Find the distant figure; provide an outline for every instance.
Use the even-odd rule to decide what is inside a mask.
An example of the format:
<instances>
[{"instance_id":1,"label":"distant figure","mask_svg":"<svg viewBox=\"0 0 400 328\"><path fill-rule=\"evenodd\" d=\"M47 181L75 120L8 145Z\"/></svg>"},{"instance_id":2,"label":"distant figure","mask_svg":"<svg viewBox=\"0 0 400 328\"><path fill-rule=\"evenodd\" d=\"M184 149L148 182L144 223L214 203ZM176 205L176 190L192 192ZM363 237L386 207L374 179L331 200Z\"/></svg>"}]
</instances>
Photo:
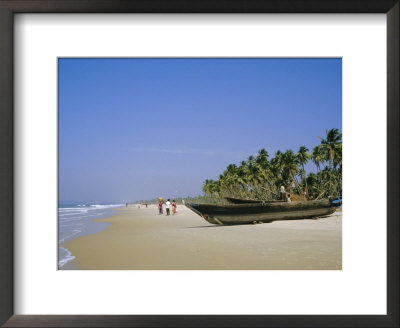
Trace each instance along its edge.
<instances>
[{"instance_id":1,"label":"distant figure","mask_svg":"<svg viewBox=\"0 0 400 328\"><path fill-rule=\"evenodd\" d=\"M287 197L287 202L291 202L290 194L288 194Z\"/></svg>"},{"instance_id":2,"label":"distant figure","mask_svg":"<svg viewBox=\"0 0 400 328\"><path fill-rule=\"evenodd\" d=\"M283 185L280 187L280 197L281 195L280 199L283 200L284 200L285 196L285 189Z\"/></svg>"},{"instance_id":3,"label":"distant figure","mask_svg":"<svg viewBox=\"0 0 400 328\"><path fill-rule=\"evenodd\" d=\"M170 200L169 198L165 204L166 206L166 213L168 217L170 214L170 207L171 205Z\"/></svg>"},{"instance_id":4,"label":"distant figure","mask_svg":"<svg viewBox=\"0 0 400 328\"><path fill-rule=\"evenodd\" d=\"M148 207L148 203L145 204L146 208Z\"/></svg>"},{"instance_id":5,"label":"distant figure","mask_svg":"<svg viewBox=\"0 0 400 328\"><path fill-rule=\"evenodd\" d=\"M304 199L307 200L307 189L305 185L303 187L303 191Z\"/></svg>"},{"instance_id":6,"label":"distant figure","mask_svg":"<svg viewBox=\"0 0 400 328\"><path fill-rule=\"evenodd\" d=\"M160 200L158 205L159 211L159 215L162 215L163 213L163 202L164 201Z\"/></svg>"},{"instance_id":7,"label":"distant figure","mask_svg":"<svg viewBox=\"0 0 400 328\"><path fill-rule=\"evenodd\" d=\"M182 199L182 204L185 205L185 201L186 200Z\"/></svg>"},{"instance_id":8,"label":"distant figure","mask_svg":"<svg viewBox=\"0 0 400 328\"><path fill-rule=\"evenodd\" d=\"M175 201L176 200L173 200L172 205L172 214L175 215L176 213L177 205Z\"/></svg>"},{"instance_id":9,"label":"distant figure","mask_svg":"<svg viewBox=\"0 0 400 328\"><path fill-rule=\"evenodd\" d=\"M128 207L128 203L126 203L126 207Z\"/></svg>"}]
</instances>

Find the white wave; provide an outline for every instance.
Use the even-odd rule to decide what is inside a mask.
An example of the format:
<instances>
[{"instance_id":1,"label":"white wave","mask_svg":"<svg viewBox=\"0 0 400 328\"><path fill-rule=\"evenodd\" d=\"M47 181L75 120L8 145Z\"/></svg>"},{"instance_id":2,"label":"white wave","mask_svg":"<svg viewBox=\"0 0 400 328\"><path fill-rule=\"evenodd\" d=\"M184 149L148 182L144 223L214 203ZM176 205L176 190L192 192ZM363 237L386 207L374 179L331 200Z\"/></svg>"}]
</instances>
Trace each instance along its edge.
<instances>
[{"instance_id":1,"label":"white wave","mask_svg":"<svg viewBox=\"0 0 400 328\"><path fill-rule=\"evenodd\" d=\"M82 217L73 217L71 218L60 218L60 221L65 222L78 221L82 220Z\"/></svg>"},{"instance_id":2,"label":"white wave","mask_svg":"<svg viewBox=\"0 0 400 328\"><path fill-rule=\"evenodd\" d=\"M103 217L107 212L111 212L111 208L121 206L117 204L110 205L106 205L98 204L91 207L71 208L67 208L59 209L58 218L59 240L59 245L60 245L71 239L78 237L87 230L90 231L90 227L94 224L95 225L99 223L92 223L92 220L98 218Z\"/></svg>"},{"instance_id":3,"label":"white wave","mask_svg":"<svg viewBox=\"0 0 400 328\"><path fill-rule=\"evenodd\" d=\"M73 227L77 227L77 226L81 227L85 225L82 223L76 223L74 224L69 224L65 225L65 224L59 226L59 228Z\"/></svg>"},{"instance_id":4,"label":"white wave","mask_svg":"<svg viewBox=\"0 0 400 328\"><path fill-rule=\"evenodd\" d=\"M64 210L59 210L59 214L63 214L64 215L72 213L85 213L89 211L91 209L72 209L74 210L62 211Z\"/></svg>"},{"instance_id":5,"label":"white wave","mask_svg":"<svg viewBox=\"0 0 400 328\"><path fill-rule=\"evenodd\" d=\"M75 216L78 215L88 213L88 211L83 212L82 210L82 212L78 212L64 213L60 214L59 212L59 217Z\"/></svg>"},{"instance_id":6,"label":"white wave","mask_svg":"<svg viewBox=\"0 0 400 328\"><path fill-rule=\"evenodd\" d=\"M122 204L116 204L108 205L96 204L94 205L90 205L90 207L101 208L107 208L120 207L124 205Z\"/></svg>"},{"instance_id":7,"label":"white wave","mask_svg":"<svg viewBox=\"0 0 400 328\"><path fill-rule=\"evenodd\" d=\"M125 206L122 204L114 204L108 205L98 204L94 204L92 205L76 205L79 207L72 207L62 208L58 208L58 211L63 213L82 212L86 212L89 210L94 210L104 208L112 208Z\"/></svg>"},{"instance_id":8,"label":"white wave","mask_svg":"<svg viewBox=\"0 0 400 328\"><path fill-rule=\"evenodd\" d=\"M79 220L84 218L93 217L98 217L104 214L105 213L97 213L99 214L88 215L72 217L73 218L67 217L59 216L59 219L63 221L74 221Z\"/></svg>"},{"instance_id":9,"label":"white wave","mask_svg":"<svg viewBox=\"0 0 400 328\"><path fill-rule=\"evenodd\" d=\"M73 233L64 237L64 238L59 239L59 244L61 244L65 241L72 238L74 236L82 232L82 230L76 229L78 230L73 230Z\"/></svg>"},{"instance_id":10,"label":"white wave","mask_svg":"<svg viewBox=\"0 0 400 328\"><path fill-rule=\"evenodd\" d=\"M72 256L72 253L68 250L62 247L59 248L62 249L67 253L62 259L59 259L59 268L63 267L66 263L76 258L74 257L76 256Z\"/></svg>"}]
</instances>

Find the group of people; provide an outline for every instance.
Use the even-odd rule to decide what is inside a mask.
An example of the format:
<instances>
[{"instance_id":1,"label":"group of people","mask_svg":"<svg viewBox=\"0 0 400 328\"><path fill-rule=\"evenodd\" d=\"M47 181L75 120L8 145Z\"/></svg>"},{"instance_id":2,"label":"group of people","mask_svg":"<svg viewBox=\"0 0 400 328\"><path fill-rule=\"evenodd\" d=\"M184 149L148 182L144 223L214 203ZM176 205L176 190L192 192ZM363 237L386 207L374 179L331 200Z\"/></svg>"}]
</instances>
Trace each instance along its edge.
<instances>
[{"instance_id":1,"label":"group of people","mask_svg":"<svg viewBox=\"0 0 400 328\"><path fill-rule=\"evenodd\" d=\"M294 193L296 186L295 182L292 178L288 187L289 192L287 192L285 191L285 187L282 185L280 188L280 200L291 202L291 197L290 192ZM302 194L305 200L307 200L309 199L307 193L307 187L304 185L302 189Z\"/></svg>"},{"instance_id":2,"label":"group of people","mask_svg":"<svg viewBox=\"0 0 400 328\"><path fill-rule=\"evenodd\" d=\"M172 215L175 215L177 212L177 205L175 200L173 200L171 204L170 199L169 199L165 202L166 214L168 216L169 216L171 207L172 207ZM158 208L159 210L159 215L162 215L163 213L163 205L164 203L161 197L159 200Z\"/></svg>"}]
</instances>

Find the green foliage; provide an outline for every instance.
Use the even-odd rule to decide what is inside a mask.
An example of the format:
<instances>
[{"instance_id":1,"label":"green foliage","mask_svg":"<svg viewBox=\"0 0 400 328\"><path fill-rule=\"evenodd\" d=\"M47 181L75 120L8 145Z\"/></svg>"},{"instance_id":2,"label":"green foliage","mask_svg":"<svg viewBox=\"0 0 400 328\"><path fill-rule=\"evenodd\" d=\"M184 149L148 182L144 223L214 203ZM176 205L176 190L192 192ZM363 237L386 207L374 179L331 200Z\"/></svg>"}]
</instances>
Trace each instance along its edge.
<instances>
[{"instance_id":1,"label":"green foliage","mask_svg":"<svg viewBox=\"0 0 400 328\"><path fill-rule=\"evenodd\" d=\"M232 164L228 165L225 171L219 176L218 180L206 180L203 185L203 191L206 197L220 201L225 197L232 197L248 199L271 200L278 198L280 185L289 188L291 179L297 182L296 192L301 193L299 183L306 186L308 198L317 199L340 196L342 192L342 135L338 129L326 130L326 139L321 138L321 144L314 148L311 154L306 146L301 146L296 155L291 149L284 152L277 151L274 158L269 161L269 154L264 148L259 151L257 157L251 156L246 161L242 161L239 166ZM304 167L311 158L317 169L317 173L306 174Z\"/></svg>"}]
</instances>

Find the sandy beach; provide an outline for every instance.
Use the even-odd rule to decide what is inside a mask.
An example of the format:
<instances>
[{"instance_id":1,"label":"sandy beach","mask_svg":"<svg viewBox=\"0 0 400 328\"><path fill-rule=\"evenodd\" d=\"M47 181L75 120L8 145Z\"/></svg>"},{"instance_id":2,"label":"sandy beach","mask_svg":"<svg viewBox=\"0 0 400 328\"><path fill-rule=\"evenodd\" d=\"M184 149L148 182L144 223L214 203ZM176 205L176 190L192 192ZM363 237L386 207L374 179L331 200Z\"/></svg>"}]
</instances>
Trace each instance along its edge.
<instances>
[{"instance_id":1,"label":"sandy beach","mask_svg":"<svg viewBox=\"0 0 400 328\"><path fill-rule=\"evenodd\" d=\"M340 270L342 266L342 251L341 212L337 212L328 217L315 220L277 221L262 224L227 226L211 225L183 205L178 205L178 213L174 216L158 215L157 205L141 206L139 209L137 205L113 210L115 214L109 218L96 220L95 222L108 222L112 223L104 231L74 239L63 245L75 255L75 260L66 264L62 269L106 270L219 270Z\"/></svg>"}]
</instances>

